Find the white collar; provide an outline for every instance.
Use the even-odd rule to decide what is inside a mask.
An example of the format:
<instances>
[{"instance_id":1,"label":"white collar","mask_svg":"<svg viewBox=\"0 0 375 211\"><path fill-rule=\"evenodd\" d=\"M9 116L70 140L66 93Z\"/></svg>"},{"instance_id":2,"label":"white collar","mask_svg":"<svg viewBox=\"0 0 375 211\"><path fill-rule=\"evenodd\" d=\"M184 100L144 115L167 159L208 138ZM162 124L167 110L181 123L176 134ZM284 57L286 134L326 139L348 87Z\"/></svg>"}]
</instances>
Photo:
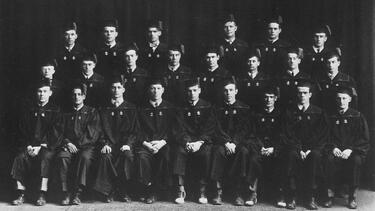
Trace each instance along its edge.
<instances>
[{"instance_id":1,"label":"white collar","mask_svg":"<svg viewBox=\"0 0 375 211\"><path fill-rule=\"evenodd\" d=\"M115 106L115 107L119 107L124 101L124 98L119 98L115 99L111 99L111 104Z\"/></svg>"}]
</instances>

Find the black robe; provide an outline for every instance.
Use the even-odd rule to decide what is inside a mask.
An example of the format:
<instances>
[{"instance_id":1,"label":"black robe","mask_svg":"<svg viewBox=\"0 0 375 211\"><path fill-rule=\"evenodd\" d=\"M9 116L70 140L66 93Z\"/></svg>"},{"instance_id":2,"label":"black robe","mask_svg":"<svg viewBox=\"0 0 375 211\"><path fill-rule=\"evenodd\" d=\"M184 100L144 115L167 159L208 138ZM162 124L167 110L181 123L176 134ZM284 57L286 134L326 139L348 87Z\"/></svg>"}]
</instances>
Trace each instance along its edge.
<instances>
[{"instance_id":1,"label":"black robe","mask_svg":"<svg viewBox=\"0 0 375 211\"><path fill-rule=\"evenodd\" d=\"M243 68L245 64L245 55L248 49L248 43L240 39L236 38L231 44L224 39L221 40L220 45L223 49L224 50L224 54L221 60L223 66L230 71L232 75L237 76L238 76L240 72Z\"/></svg>"}]
</instances>

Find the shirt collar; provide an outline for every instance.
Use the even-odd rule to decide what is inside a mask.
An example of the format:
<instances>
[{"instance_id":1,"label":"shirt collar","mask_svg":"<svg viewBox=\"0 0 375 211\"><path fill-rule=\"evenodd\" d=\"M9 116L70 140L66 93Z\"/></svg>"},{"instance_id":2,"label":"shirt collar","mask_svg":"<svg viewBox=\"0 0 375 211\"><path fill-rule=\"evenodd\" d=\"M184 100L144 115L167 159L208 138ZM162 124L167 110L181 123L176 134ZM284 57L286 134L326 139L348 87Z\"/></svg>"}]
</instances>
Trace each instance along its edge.
<instances>
[{"instance_id":1,"label":"shirt collar","mask_svg":"<svg viewBox=\"0 0 375 211\"><path fill-rule=\"evenodd\" d=\"M74 42L72 46L65 46L65 49L69 51L69 52L74 48L75 44Z\"/></svg>"},{"instance_id":2,"label":"shirt collar","mask_svg":"<svg viewBox=\"0 0 375 211\"><path fill-rule=\"evenodd\" d=\"M90 79L94 74L94 72L91 73L87 75L83 73L82 74L85 79Z\"/></svg>"},{"instance_id":3,"label":"shirt collar","mask_svg":"<svg viewBox=\"0 0 375 211\"><path fill-rule=\"evenodd\" d=\"M85 104L81 104L80 106L76 108L77 107L73 107L73 108L75 111L79 111L84 105Z\"/></svg>"},{"instance_id":4,"label":"shirt collar","mask_svg":"<svg viewBox=\"0 0 375 211\"><path fill-rule=\"evenodd\" d=\"M168 69L171 71L175 72L180 66L180 64L176 65L178 66L172 66L168 65Z\"/></svg>"},{"instance_id":5,"label":"shirt collar","mask_svg":"<svg viewBox=\"0 0 375 211\"><path fill-rule=\"evenodd\" d=\"M160 106L161 102L162 104L162 99L158 100L155 101L149 100L149 102L152 106L152 107L156 108L156 107Z\"/></svg>"},{"instance_id":6,"label":"shirt collar","mask_svg":"<svg viewBox=\"0 0 375 211\"><path fill-rule=\"evenodd\" d=\"M120 106L124 101L124 99L122 98L118 98L116 99L111 99L111 104L115 106L116 108Z\"/></svg>"},{"instance_id":7,"label":"shirt collar","mask_svg":"<svg viewBox=\"0 0 375 211\"><path fill-rule=\"evenodd\" d=\"M319 53L323 51L324 47L325 46L319 47L317 47L313 46L313 49L315 53Z\"/></svg>"}]
</instances>

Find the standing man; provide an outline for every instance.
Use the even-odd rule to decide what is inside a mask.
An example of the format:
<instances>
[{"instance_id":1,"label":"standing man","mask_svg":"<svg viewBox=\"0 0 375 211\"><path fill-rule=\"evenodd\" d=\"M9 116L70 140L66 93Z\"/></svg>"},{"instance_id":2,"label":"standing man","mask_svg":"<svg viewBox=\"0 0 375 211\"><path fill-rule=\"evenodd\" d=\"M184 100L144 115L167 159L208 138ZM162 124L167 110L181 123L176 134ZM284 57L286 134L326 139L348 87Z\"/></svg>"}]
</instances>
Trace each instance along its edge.
<instances>
[{"instance_id":1,"label":"standing man","mask_svg":"<svg viewBox=\"0 0 375 211\"><path fill-rule=\"evenodd\" d=\"M167 58L168 56L168 64L158 71L158 77L163 78L166 82L166 88L164 98L165 99L173 103L178 106L184 104L186 100L186 95L185 82L192 78L192 72L190 68L183 66L180 62L182 57L184 53L184 46L175 44L176 45L171 45L168 49Z\"/></svg>"},{"instance_id":2,"label":"standing man","mask_svg":"<svg viewBox=\"0 0 375 211\"><path fill-rule=\"evenodd\" d=\"M57 158L57 162L60 180L63 193L62 205L77 205L81 204L81 194L87 187L87 181L89 177L92 163L94 158L95 147L99 137L101 129L99 115L96 109L85 105L84 104L87 87L83 84L75 84L72 89L71 93L71 97L73 104L70 110L63 115L63 125L64 129L63 134L63 138ZM74 193L71 200L70 192Z\"/></svg>"},{"instance_id":3,"label":"standing man","mask_svg":"<svg viewBox=\"0 0 375 211\"><path fill-rule=\"evenodd\" d=\"M160 21L152 21L148 24L147 31L147 38L146 43L142 44L140 50L140 66L141 66L149 70L152 76L154 77L159 69L167 65L167 53L168 49L167 45L159 40L162 34L163 28L163 23Z\"/></svg>"},{"instance_id":4,"label":"standing man","mask_svg":"<svg viewBox=\"0 0 375 211\"><path fill-rule=\"evenodd\" d=\"M280 35L282 31L282 26L283 22L281 16L273 17L266 21L266 35L265 39L254 44L252 48L256 48L260 49L262 57L262 62L261 60L263 70L272 77L275 77L280 74L280 68L285 66L283 58L286 56L286 49L290 47L290 43L280 38Z\"/></svg>"},{"instance_id":5,"label":"standing man","mask_svg":"<svg viewBox=\"0 0 375 211\"><path fill-rule=\"evenodd\" d=\"M64 38L63 46L58 47L56 54L56 59L59 66L56 73L56 77L61 80L65 82L69 82L69 80L76 78L80 73L80 62L83 55L87 53L87 50L78 43L76 41L78 37L78 30L76 22L72 22L66 24L63 28L64 33L63 34Z\"/></svg>"},{"instance_id":6,"label":"standing man","mask_svg":"<svg viewBox=\"0 0 375 211\"><path fill-rule=\"evenodd\" d=\"M224 54L222 60L221 60L224 67L230 71L233 76L238 76L243 67L245 54L248 48L248 43L236 37L236 33L238 28L236 21L233 14L230 14L224 21L224 39L221 40L220 45L224 50Z\"/></svg>"},{"instance_id":7,"label":"standing man","mask_svg":"<svg viewBox=\"0 0 375 211\"><path fill-rule=\"evenodd\" d=\"M339 169L342 172L340 178L343 174L349 187L348 209L357 209L356 192L359 186L361 166L370 148L369 139L369 131L366 119L363 114L349 106L352 99L352 87L339 87L336 91L336 98L337 106L335 111L329 114L329 126L331 131L329 141L327 145L327 157L325 161L326 174L327 178L327 188L328 198L324 205L326 207L331 207L334 199L334 192L333 192L337 178L335 176Z\"/></svg>"},{"instance_id":8,"label":"standing man","mask_svg":"<svg viewBox=\"0 0 375 211\"><path fill-rule=\"evenodd\" d=\"M111 78L114 74L116 70L121 68L122 66L124 52L124 48L122 44L116 40L118 36L118 20L108 20L110 21L105 21L102 27L103 41L96 50L95 52L98 58L97 68L97 72L103 76L107 79Z\"/></svg>"},{"instance_id":9,"label":"standing man","mask_svg":"<svg viewBox=\"0 0 375 211\"><path fill-rule=\"evenodd\" d=\"M212 153L212 164L210 176L214 183L215 187L214 197L212 203L216 205L222 205L222 183L225 175L227 176L231 184L235 191L235 198L234 205L241 206L245 204L243 197L244 193L249 198L245 198L247 203L251 203L252 198L252 193L254 189L255 179L252 175L254 170L254 165L257 158L257 152L261 150L256 141L253 124L251 120L249 107L236 99L238 91L235 80L230 79L223 82L223 87L224 101L215 106L215 114L218 120L218 131L216 135Z\"/></svg>"},{"instance_id":10,"label":"standing man","mask_svg":"<svg viewBox=\"0 0 375 211\"><path fill-rule=\"evenodd\" d=\"M106 196L106 202L109 203L113 201L113 193L118 190L122 201L127 202L132 201L128 194L129 192L129 183L133 175L134 147L136 144L139 127L137 112L135 105L124 100L124 95L125 89L123 81L120 77L116 77L110 82L111 97L107 107L103 107L100 112L103 130L103 133L99 141L101 149L98 167L98 171L94 187L95 190Z\"/></svg>"},{"instance_id":11,"label":"standing man","mask_svg":"<svg viewBox=\"0 0 375 211\"><path fill-rule=\"evenodd\" d=\"M25 194L26 184L30 178L36 178L40 185L40 191L36 201L36 206L42 206L46 204L45 196L48 188L48 181L50 174L51 163L56 153L56 148L59 144L61 132L60 124L60 112L59 108L53 105L49 100L52 94L52 91L49 83L42 81L36 85L35 95L36 99L34 103L26 108L20 115L18 121L18 132L17 141L18 153L14 160L11 172L12 178L16 181L17 197L16 199L12 201L12 205L22 205L25 200Z\"/></svg>"},{"instance_id":12,"label":"standing man","mask_svg":"<svg viewBox=\"0 0 375 211\"><path fill-rule=\"evenodd\" d=\"M146 198L145 202L148 204L154 203L156 199L156 190L168 189L170 185L170 145L175 141L177 133L181 135L180 128L176 119L176 108L162 98L165 86L162 80L158 79L153 79L148 86L149 100L139 109L139 118L141 130L140 142L136 150L136 157L135 164L137 169L136 178L143 188Z\"/></svg>"},{"instance_id":13,"label":"standing man","mask_svg":"<svg viewBox=\"0 0 375 211\"><path fill-rule=\"evenodd\" d=\"M306 185L308 198L307 208L313 210L318 209L315 199L316 198L317 184L317 177L321 167L321 157L323 146L327 142L328 134L328 127L326 115L320 108L309 103L312 96L311 83L307 82L297 84L297 103L287 109L284 125L283 137L286 153L284 171L286 171L287 179L287 192L288 196L287 203L287 209L296 209L296 202L298 178L302 179Z\"/></svg>"},{"instance_id":14,"label":"standing man","mask_svg":"<svg viewBox=\"0 0 375 211\"><path fill-rule=\"evenodd\" d=\"M207 196L207 187L209 180L209 176L212 141L217 126L216 119L211 104L204 100L200 99L201 88L198 79L191 79L193 80L186 81L185 84L187 95L187 99L180 109L178 115L182 120L182 125L186 134L178 138L173 150L174 154L173 165L173 177L178 188L177 193L176 203L181 204L183 203L186 195L184 184L186 175L190 176L199 183L199 203L204 204L208 203Z\"/></svg>"}]
</instances>

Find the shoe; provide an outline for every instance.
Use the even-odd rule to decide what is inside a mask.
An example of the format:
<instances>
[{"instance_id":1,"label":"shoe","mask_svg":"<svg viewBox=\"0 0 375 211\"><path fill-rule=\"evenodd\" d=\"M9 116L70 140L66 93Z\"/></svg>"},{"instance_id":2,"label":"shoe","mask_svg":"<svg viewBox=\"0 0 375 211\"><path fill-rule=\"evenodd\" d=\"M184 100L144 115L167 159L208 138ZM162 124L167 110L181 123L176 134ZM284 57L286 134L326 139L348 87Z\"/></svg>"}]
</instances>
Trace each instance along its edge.
<instances>
[{"instance_id":1,"label":"shoe","mask_svg":"<svg viewBox=\"0 0 375 211\"><path fill-rule=\"evenodd\" d=\"M212 199L212 204L217 205L222 205L223 201L222 203L222 189L218 189L216 194L215 198Z\"/></svg>"},{"instance_id":2,"label":"shoe","mask_svg":"<svg viewBox=\"0 0 375 211\"><path fill-rule=\"evenodd\" d=\"M237 195L236 199L235 197L234 205L237 206L243 206L244 205L244 201L243 198L239 195Z\"/></svg>"},{"instance_id":3,"label":"shoe","mask_svg":"<svg viewBox=\"0 0 375 211\"><path fill-rule=\"evenodd\" d=\"M156 200L156 199L155 195L151 194L152 195L149 195L146 199L145 203L148 204L153 204Z\"/></svg>"},{"instance_id":4,"label":"shoe","mask_svg":"<svg viewBox=\"0 0 375 211\"><path fill-rule=\"evenodd\" d=\"M44 193L40 193L40 194L36 202L36 206L44 206L46 203L46 201Z\"/></svg>"},{"instance_id":5,"label":"shoe","mask_svg":"<svg viewBox=\"0 0 375 211\"><path fill-rule=\"evenodd\" d=\"M286 208L292 210L296 209L296 203L295 199L292 199L291 201L287 203Z\"/></svg>"},{"instance_id":6,"label":"shoe","mask_svg":"<svg viewBox=\"0 0 375 211\"><path fill-rule=\"evenodd\" d=\"M70 205L70 194L69 193L65 193L61 202L61 205L66 206Z\"/></svg>"},{"instance_id":7,"label":"shoe","mask_svg":"<svg viewBox=\"0 0 375 211\"><path fill-rule=\"evenodd\" d=\"M121 197L121 201L123 202L130 203L132 201L129 195L127 194L123 194Z\"/></svg>"},{"instance_id":8,"label":"shoe","mask_svg":"<svg viewBox=\"0 0 375 211\"><path fill-rule=\"evenodd\" d=\"M357 204L355 198L350 198L348 201L348 208L351 209L356 209L357 208Z\"/></svg>"},{"instance_id":9,"label":"shoe","mask_svg":"<svg viewBox=\"0 0 375 211\"><path fill-rule=\"evenodd\" d=\"M180 186L177 193L177 198L175 199L175 203L180 204L184 204L185 202L184 200L186 196L186 193L184 189L184 186Z\"/></svg>"},{"instance_id":10,"label":"shoe","mask_svg":"<svg viewBox=\"0 0 375 211\"><path fill-rule=\"evenodd\" d=\"M245 205L248 206L252 206L256 204L257 202L257 193L255 192L251 192L250 196L249 197L245 202Z\"/></svg>"},{"instance_id":11,"label":"shoe","mask_svg":"<svg viewBox=\"0 0 375 211\"><path fill-rule=\"evenodd\" d=\"M277 200L276 206L280 208L285 208L287 204L286 203L283 195L280 195L278 199Z\"/></svg>"},{"instance_id":12,"label":"shoe","mask_svg":"<svg viewBox=\"0 0 375 211\"><path fill-rule=\"evenodd\" d=\"M333 204L333 197L328 197L327 202L326 200L323 204L323 207L327 208L331 208Z\"/></svg>"},{"instance_id":13,"label":"shoe","mask_svg":"<svg viewBox=\"0 0 375 211\"><path fill-rule=\"evenodd\" d=\"M12 201L12 205L18 206L23 204L25 200L25 197L23 193L20 193L16 199Z\"/></svg>"},{"instance_id":14,"label":"shoe","mask_svg":"<svg viewBox=\"0 0 375 211\"><path fill-rule=\"evenodd\" d=\"M198 201L200 204L207 204L208 202L207 196L206 193L206 188L203 184L200 189L200 195Z\"/></svg>"},{"instance_id":15,"label":"shoe","mask_svg":"<svg viewBox=\"0 0 375 211\"><path fill-rule=\"evenodd\" d=\"M312 197L309 202L307 206L308 209L311 210L317 210L318 208L317 203L316 205L315 199L316 198Z\"/></svg>"},{"instance_id":16,"label":"shoe","mask_svg":"<svg viewBox=\"0 0 375 211\"><path fill-rule=\"evenodd\" d=\"M75 192L74 198L72 200L72 204L75 205L80 205L81 203L80 194L78 191L76 194Z\"/></svg>"}]
</instances>

